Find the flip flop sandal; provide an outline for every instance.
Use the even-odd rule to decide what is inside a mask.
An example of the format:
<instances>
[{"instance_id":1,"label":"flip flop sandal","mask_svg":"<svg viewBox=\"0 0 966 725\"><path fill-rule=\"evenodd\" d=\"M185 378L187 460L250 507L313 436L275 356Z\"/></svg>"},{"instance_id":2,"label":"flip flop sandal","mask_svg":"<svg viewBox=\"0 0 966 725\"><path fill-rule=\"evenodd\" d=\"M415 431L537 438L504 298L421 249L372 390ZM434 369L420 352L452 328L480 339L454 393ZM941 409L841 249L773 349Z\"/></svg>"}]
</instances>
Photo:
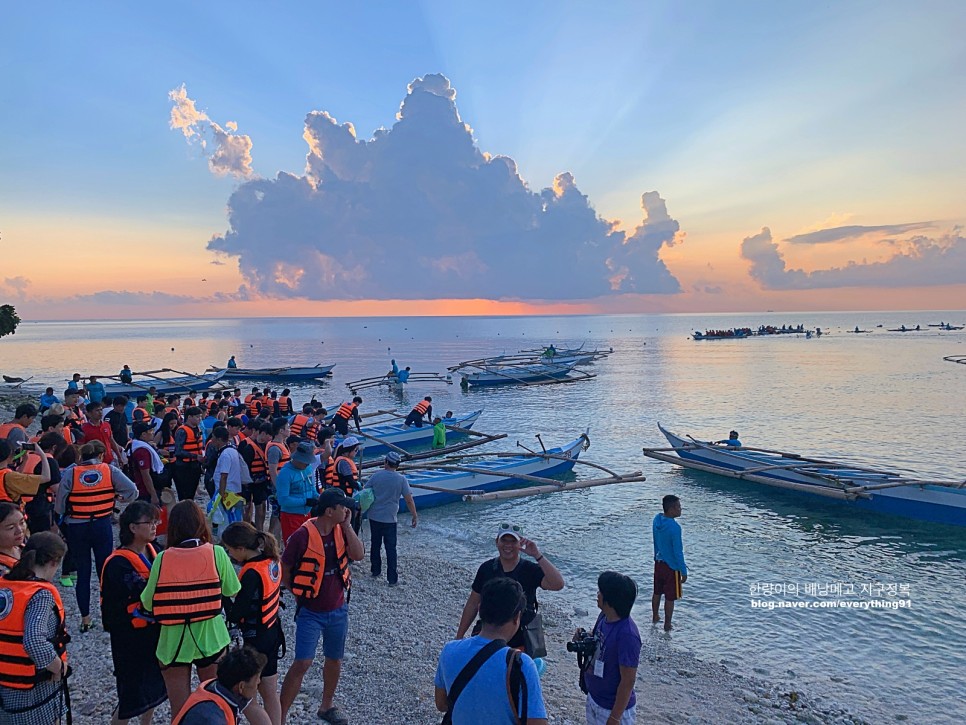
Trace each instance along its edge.
<instances>
[{"instance_id":1,"label":"flip flop sandal","mask_svg":"<svg viewBox=\"0 0 966 725\"><path fill-rule=\"evenodd\" d=\"M318 717L332 725L348 725L348 719L336 705L331 708L324 711L320 708L317 713Z\"/></svg>"}]
</instances>

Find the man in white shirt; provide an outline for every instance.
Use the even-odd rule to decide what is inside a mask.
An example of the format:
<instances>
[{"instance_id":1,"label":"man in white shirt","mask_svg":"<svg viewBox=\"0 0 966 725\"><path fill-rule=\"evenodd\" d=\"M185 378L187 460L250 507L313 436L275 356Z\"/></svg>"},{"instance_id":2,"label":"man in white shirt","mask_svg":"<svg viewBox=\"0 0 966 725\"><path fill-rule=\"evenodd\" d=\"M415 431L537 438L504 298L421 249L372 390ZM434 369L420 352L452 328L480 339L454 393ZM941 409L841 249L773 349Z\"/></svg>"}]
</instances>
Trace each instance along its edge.
<instances>
[{"instance_id":1,"label":"man in white shirt","mask_svg":"<svg viewBox=\"0 0 966 725\"><path fill-rule=\"evenodd\" d=\"M214 476L214 481L219 494L223 497L228 491L240 496L242 489L242 469L247 467L235 447L229 444L229 435L227 427L218 427L213 432L212 444L218 451L217 459Z\"/></svg>"}]
</instances>

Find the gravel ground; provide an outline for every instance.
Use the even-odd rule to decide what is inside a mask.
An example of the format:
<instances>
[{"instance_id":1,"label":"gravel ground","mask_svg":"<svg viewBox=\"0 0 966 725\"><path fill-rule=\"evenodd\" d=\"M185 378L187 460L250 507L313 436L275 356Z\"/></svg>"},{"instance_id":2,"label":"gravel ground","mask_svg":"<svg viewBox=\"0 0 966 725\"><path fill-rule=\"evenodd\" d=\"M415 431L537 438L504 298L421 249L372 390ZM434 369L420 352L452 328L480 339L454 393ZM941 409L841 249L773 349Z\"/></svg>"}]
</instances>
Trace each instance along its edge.
<instances>
[{"instance_id":1,"label":"gravel ground","mask_svg":"<svg viewBox=\"0 0 966 725\"><path fill-rule=\"evenodd\" d=\"M400 586L390 589L384 579L371 579L366 560L355 565L348 640L337 701L353 723L375 725L438 723L441 717L433 702L433 681L439 650L454 634L478 561L451 562L452 552L429 548L421 531L399 526ZM637 685L638 723L863 723L868 722L834 703L731 672L724 665L705 662L680 649L660 630L639 621L643 642ZM79 635L80 619L73 590L62 590L70 630L74 636L68 651L74 670L71 685L75 724L107 724L115 702L109 636L99 629ZM586 620L586 613L565 611L549 595L541 598L549 653L542 685L550 722L568 725L584 723L584 697L578 688L575 657L564 649L578 619ZM315 715L322 695L321 665L312 667L288 717L290 725L321 722ZM289 608L281 615L287 639L294 646L293 603L289 595L284 596ZM0 400L0 420L9 420L15 401ZM170 712L165 704L156 711L155 723L169 723ZM292 659L293 646L279 665L281 680Z\"/></svg>"}]
</instances>

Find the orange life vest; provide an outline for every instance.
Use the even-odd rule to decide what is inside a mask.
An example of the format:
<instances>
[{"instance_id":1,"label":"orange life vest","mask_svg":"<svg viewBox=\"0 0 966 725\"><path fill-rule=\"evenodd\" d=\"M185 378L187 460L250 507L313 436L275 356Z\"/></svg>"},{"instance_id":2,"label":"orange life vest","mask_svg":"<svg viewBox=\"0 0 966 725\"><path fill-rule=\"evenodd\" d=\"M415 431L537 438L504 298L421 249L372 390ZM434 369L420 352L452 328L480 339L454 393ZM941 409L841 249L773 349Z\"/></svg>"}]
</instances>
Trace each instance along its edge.
<instances>
[{"instance_id":1,"label":"orange life vest","mask_svg":"<svg viewBox=\"0 0 966 725\"><path fill-rule=\"evenodd\" d=\"M42 463L41 456L34 451L30 451L25 458L21 468L22 473L34 475L38 465ZM35 498L35 494L22 494L20 502L23 508ZM46 492L46 497L49 503L53 503L53 496L49 487L44 484Z\"/></svg>"},{"instance_id":2,"label":"orange life vest","mask_svg":"<svg viewBox=\"0 0 966 725\"><path fill-rule=\"evenodd\" d=\"M220 614L222 607L222 586L216 564L213 544L207 543L198 547L188 548L173 547L165 550L161 555L161 561L152 606L153 617L161 624L186 624L211 619Z\"/></svg>"},{"instance_id":3,"label":"orange life vest","mask_svg":"<svg viewBox=\"0 0 966 725\"><path fill-rule=\"evenodd\" d=\"M207 408L210 415L216 415L219 409L219 405L218 401L213 400L208 403Z\"/></svg>"},{"instance_id":4,"label":"orange life vest","mask_svg":"<svg viewBox=\"0 0 966 725\"><path fill-rule=\"evenodd\" d=\"M431 407L431 403L425 400L421 400L411 411L417 413L421 416L425 414L427 410Z\"/></svg>"},{"instance_id":5,"label":"orange life vest","mask_svg":"<svg viewBox=\"0 0 966 725\"><path fill-rule=\"evenodd\" d=\"M325 481L326 487L337 487L342 489L347 495L351 497L355 491L355 485L345 485L339 480L339 476L337 471L339 462L344 460L348 462L351 468L354 483L358 480L358 469L353 459L346 456L337 456L326 469L325 476Z\"/></svg>"},{"instance_id":6,"label":"orange life vest","mask_svg":"<svg viewBox=\"0 0 966 725\"><path fill-rule=\"evenodd\" d=\"M127 560L131 565L140 579L146 583L150 574L150 570L141 557L136 553L128 549L119 548L110 554L105 561L101 571L101 582L103 578L103 574L109 562L114 558L122 558ZM131 618L131 624L134 629L142 629L148 627L150 623L146 619L134 616L135 611L139 609L141 603L139 593L128 603L126 608ZM147 545L148 558L153 561L157 555L152 545ZM101 591L101 605L103 608L103 585Z\"/></svg>"},{"instance_id":7,"label":"orange life vest","mask_svg":"<svg viewBox=\"0 0 966 725\"><path fill-rule=\"evenodd\" d=\"M169 413L173 412L177 415L179 420L182 420L181 412L178 407L172 406L168 406L164 408L164 413L163 417Z\"/></svg>"},{"instance_id":8,"label":"orange life vest","mask_svg":"<svg viewBox=\"0 0 966 725\"><path fill-rule=\"evenodd\" d=\"M358 408L358 404L343 402L333 417L339 417L348 420L352 418L354 411Z\"/></svg>"},{"instance_id":9,"label":"orange life vest","mask_svg":"<svg viewBox=\"0 0 966 725\"><path fill-rule=\"evenodd\" d=\"M148 420L152 417L144 406L139 405L132 412L132 418L135 422L140 421L144 421Z\"/></svg>"},{"instance_id":10,"label":"orange life vest","mask_svg":"<svg viewBox=\"0 0 966 725\"><path fill-rule=\"evenodd\" d=\"M278 620L278 614L280 598L281 576L281 569L279 561L269 558L258 561L248 561L242 566L239 577L243 576L248 571L255 571L261 580L262 594L258 624L265 628L271 628ZM254 624L248 621L249 625Z\"/></svg>"},{"instance_id":11,"label":"orange life vest","mask_svg":"<svg viewBox=\"0 0 966 725\"><path fill-rule=\"evenodd\" d=\"M26 434L25 428L21 425L15 422L8 422L0 425L0 440L7 439L13 431L18 429Z\"/></svg>"},{"instance_id":12,"label":"orange life vest","mask_svg":"<svg viewBox=\"0 0 966 725\"><path fill-rule=\"evenodd\" d=\"M268 478L268 470L265 452L253 439L246 440L246 446L252 448L254 455L249 471L253 482L257 482L262 481Z\"/></svg>"},{"instance_id":13,"label":"orange life vest","mask_svg":"<svg viewBox=\"0 0 966 725\"><path fill-rule=\"evenodd\" d=\"M304 432L304 437L309 440L317 440L319 430L321 426L320 421L314 420L308 424Z\"/></svg>"},{"instance_id":14,"label":"orange life vest","mask_svg":"<svg viewBox=\"0 0 966 725\"><path fill-rule=\"evenodd\" d=\"M25 622L26 610L33 596L43 589L50 592L54 600L54 609L58 619L57 632L52 643L58 656L65 665L67 660L66 647L69 637L64 626L64 607L59 593L54 585L46 581L24 580L11 580L4 578L0 580L0 613L4 614L0 619L0 685L21 690L31 689L39 682L47 679L46 672L39 670L24 648Z\"/></svg>"},{"instance_id":15,"label":"orange life vest","mask_svg":"<svg viewBox=\"0 0 966 725\"><path fill-rule=\"evenodd\" d=\"M186 425L182 425L177 429L186 431L186 439L182 449L187 453L200 454L203 452L202 438L199 432L190 426ZM197 460L192 457L181 456L178 460L190 462Z\"/></svg>"},{"instance_id":16,"label":"orange life vest","mask_svg":"<svg viewBox=\"0 0 966 725\"><path fill-rule=\"evenodd\" d=\"M301 437L303 429L310 420L309 416L299 412L294 418L290 427L291 434Z\"/></svg>"},{"instance_id":17,"label":"orange life vest","mask_svg":"<svg viewBox=\"0 0 966 725\"><path fill-rule=\"evenodd\" d=\"M4 576L17 564L19 560L7 554L0 552L0 575Z\"/></svg>"},{"instance_id":18,"label":"orange life vest","mask_svg":"<svg viewBox=\"0 0 966 725\"><path fill-rule=\"evenodd\" d=\"M116 494L111 478L111 467L107 464L100 463L96 464L78 464L73 467L72 487L67 497L66 514L74 518L87 518L94 519L109 516L113 513Z\"/></svg>"},{"instance_id":19,"label":"orange life vest","mask_svg":"<svg viewBox=\"0 0 966 725\"><path fill-rule=\"evenodd\" d=\"M250 393L250 394L246 395L244 399L244 403L246 406L252 401L254 394Z\"/></svg>"},{"instance_id":20,"label":"orange life vest","mask_svg":"<svg viewBox=\"0 0 966 725\"><path fill-rule=\"evenodd\" d=\"M0 502L12 502L12 498L7 491L4 482L6 476L11 470L7 468L2 468L4 469L0 469Z\"/></svg>"},{"instance_id":21,"label":"orange life vest","mask_svg":"<svg viewBox=\"0 0 966 725\"><path fill-rule=\"evenodd\" d=\"M188 714L190 710L200 703L214 702L223 712L227 725L237 725L238 717L234 707L223 697L212 689L216 680L209 680L200 684L198 688L190 695L179 712L172 721L172 725L179 725Z\"/></svg>"},{"instance_id":22,"label":"orange life vest","mask_svg":"<svg viewBox=\"0 0 966 725\"><path fill-rule=\"evenodd\" d=\"M248 404L248 413L250 418L256 418L262 406L261 399L252 399Z\"/></svg>"},{"instance_id":23,"label":"orange life vest","mask_svg":"<svg viewBox=\"0 0 966 725\"><path fill-rule=\"evenodd\" d=\"M182 408L187 409L185 408L197 406L195 399L190 396L185 398L182 404Z\"/></svg>"},{"instance_id":24,"label":"orange life vest","mask_svg":"<svg viewBox=\"0 0 966 725\"><path fill-rule=\"evenodd\" d=\"M291 400L289 396L279 396L277 399L278 404L280 413L285 414L291 411Z\"/></svg>"},{"instance_id":25,"label":"orange life vest","mask_svg":"<svg viewBox=\"0 0 966 725\"><path fill-rule=\"evenodd\" d=\"M267 460L267 453L272 448L278 448L280 452L280 458L277 466L276 473L281 470L284 465L291 460L291 455L288 448L285 444L274 441L270 441L266 447L266 462Z\"/></svg>"},{"instance_id":26,"label":"orange life vest","mask_svg":"<svg viewBox=\"0 0 966 725\"><path fill-rule=\"evenodd\" d=\"M308 541L306 550L295 569L291 589L293 595L304 598L315 598L319 593L325 571L326 560L322 535L315 523L315 519L310 519L301 525L308 531ZM351 575L346 539L340 525L336 525L333 530L338 568L342 585L346 593L346 602L349 601L351 589Z\"/></svg>"}]
</instances>

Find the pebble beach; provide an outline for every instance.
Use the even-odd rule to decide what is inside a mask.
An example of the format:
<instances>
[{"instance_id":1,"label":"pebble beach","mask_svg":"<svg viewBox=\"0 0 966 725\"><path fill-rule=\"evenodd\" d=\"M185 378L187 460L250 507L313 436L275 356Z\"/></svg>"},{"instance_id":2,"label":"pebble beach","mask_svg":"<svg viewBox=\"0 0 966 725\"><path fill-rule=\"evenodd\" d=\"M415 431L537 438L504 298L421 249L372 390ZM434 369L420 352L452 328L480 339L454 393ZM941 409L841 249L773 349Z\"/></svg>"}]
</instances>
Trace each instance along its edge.
<instances>
[{"instance_id":1,"label":"pebble beach","mask_svg":"<svg viewBox=\"0 0 966 725\"><path fill-rule=\"evenodd\" d=\"M353 723L383 725L439 722L441 715L435 710L433 681L439 650L454 634L478 561L453 561L453 552L427 541L421 530L399 525L400 586L390 589L384 579L370 578L367 559L354 565L349 634L337 701ZM650 589L641 581L641 593L634 615L642 635L643 647L636 688L638 723L865 723L871 721L843 707L783 685L773 684L731 672L725 663L703 661L687 651L687 643L652 626L644 616ZM571 725L584 723L584 697L577 686L577 662L565 646L577 626L588 626L596 612L566 607L554 594L544 592L540 598L545 623L548 652L542 686L550 722ZM73 638L68 650L74 671L70 684L75 723L92 725L109 722L115 699L109 635L98 627L84 635L78 632L80 618L72 589L61 589ZM304 686L289 715L290 724L320 722L315 714L322 694L321 666L316 664L306 677ZM287 610L281 615L288 642L294 642L294 601L286 594ZM0 400L0 417L7 420L20 400L15 396ZM156 710L154 722L169 723L170 714L166 704ZM279 663L280 680L293 659L290 651ZM362 537L368 546L368 527L364 523Z\"/></svg>"}]
</instances>

